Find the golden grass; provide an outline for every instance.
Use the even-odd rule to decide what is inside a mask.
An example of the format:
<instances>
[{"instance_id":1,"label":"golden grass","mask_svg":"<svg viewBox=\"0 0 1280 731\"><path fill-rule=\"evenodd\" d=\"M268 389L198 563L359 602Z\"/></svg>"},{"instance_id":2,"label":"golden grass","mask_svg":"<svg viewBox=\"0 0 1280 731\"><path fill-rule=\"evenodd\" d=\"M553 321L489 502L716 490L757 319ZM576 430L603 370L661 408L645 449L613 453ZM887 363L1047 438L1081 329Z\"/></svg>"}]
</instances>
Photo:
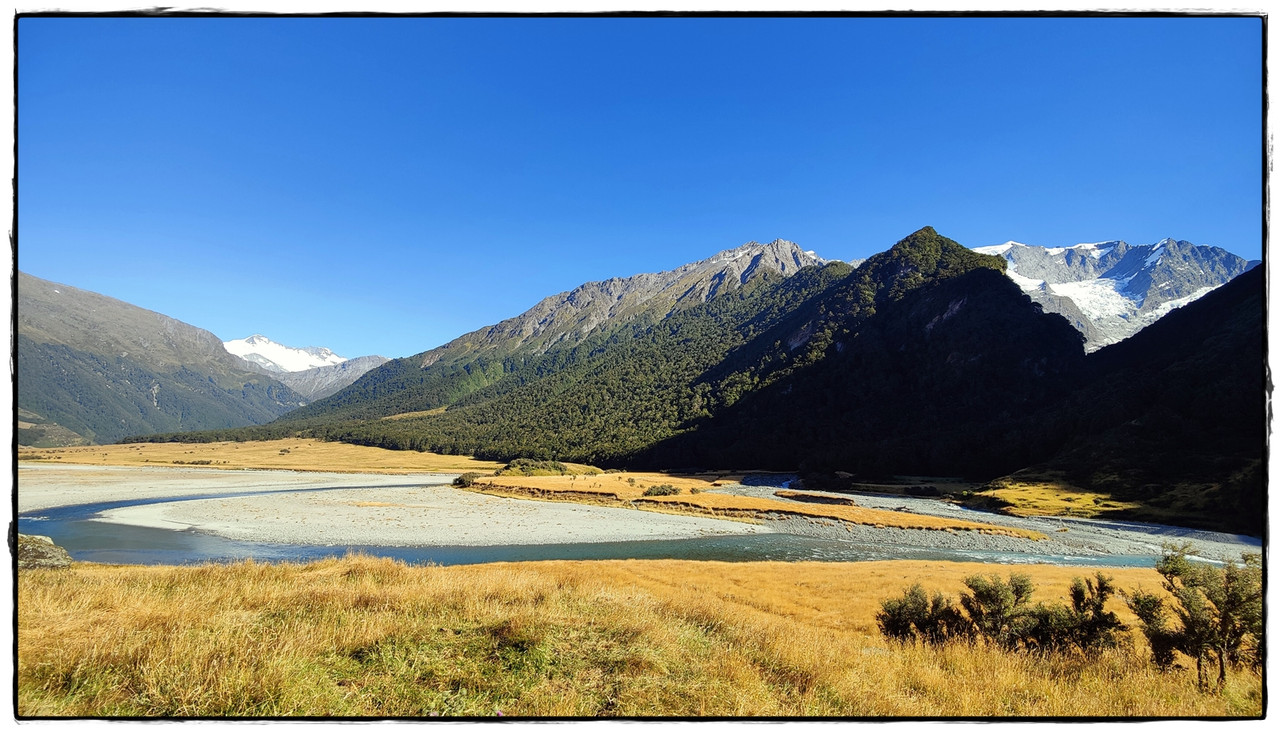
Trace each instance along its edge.
<instances>
[{"instance_id":1,"label":"golden grass","mask_svg":"<svg viewBox=\"0 0 1280 731\"><path fill-rule=\"evenodd\" d=\"M1017 656L965 645L938 649L889 645L880 637L873 619L880 602L915 581L949 593L958 592L962 576L994 570L988 566L934 562L802 563L739 563L660 561L545 562L448 567L411 567L386 559L351 557L308 564L151 567L81 566L18 573L17 711L20 716L496 716L949 716L1260 716L1262 683L1252 674L1232 672L1222 696L1197 693L1193 672L1157 673L1141 646L1097 658ZM1021 566L1039 585L1034 599L1063 599L1076 567ZM1160 578L1150 569L1109 570L1121 587L1157 587Z\"/></svg>"},{"instance_id":2,"label":"golden grass","mask_svg":"<svg viewBox=\"0 0 1280 731\"><path fill-rule=\"evenodd\" d=\"M697 514L723 518L759 520L771 515L798 516L868 526L931 530L974 531L982 533L1041 539L1045 536L1034 531L910 513L869 509L850 504L845 505L795 502L713 492L692 493L692 489L708 490L728 482L728 478L717 474L690 476L674 476L661 473L641 472L604 474L592 476L479 477L471 489L488 494L547 500L564 500L604 505L623 504L644 509ZM644 496L645 488L667 483L680 489L680 494L672 496Z\"/></svg>"},{"instance_id":3,"label":"golden grass","mask_svg":"<svg viewBox=\"0 0 1280 731\"><path fill-rule=\"evenodd\" d=\"M391 421L395 421L425 416L435 415L443 413L447 410L448 406L443 406L428 410L400 413L382 417L381 420Z\"/></svg>"},{"instance_id":4,"label":"golden grass","mask_svg":"<svg viewBox=\"0 0 1280 731\"><path fill-rule=\"evenodd\" d=\"M309 439L283 439L256 442L221 442L202 444L150 443L38 449L21 447L18 454L19 460L35 460L74 464L129 466L196 466L226 469L269 469L361 473L388 473L494 471L503 464L470 457L385 449Z\"/></svg>"},{"instance_id":5,"label":"golden grass","mask_svg":"<svg viewBox=\"0 0 1280 731\"><path fill-rule=\"evenodd\" d=\"M1075 487L1050 475L1042 475L1039 480L1031 476L1020 478L1015 475L992 482L993 487L982 491L980 495L997 498L1009 504L1002 512L1019 516L1051 516L1104 517L1108 514L1127 512L1142 508L1141 504L1113 499L1110 495Z\"/></svg>"}]
</instances>

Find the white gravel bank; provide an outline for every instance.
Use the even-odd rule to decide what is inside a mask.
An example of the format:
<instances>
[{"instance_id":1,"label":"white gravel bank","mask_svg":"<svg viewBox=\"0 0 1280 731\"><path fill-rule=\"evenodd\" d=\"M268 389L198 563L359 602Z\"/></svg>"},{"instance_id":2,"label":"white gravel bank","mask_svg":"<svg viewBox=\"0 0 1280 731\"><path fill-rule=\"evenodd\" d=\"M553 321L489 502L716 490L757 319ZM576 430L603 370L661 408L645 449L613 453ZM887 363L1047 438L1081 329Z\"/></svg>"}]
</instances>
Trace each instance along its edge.
<instances>
[{"instance_id":1,"label":"white gravel bank","mask_svg":"<svg viewBox=\"0 0 1280 731\"><path fill-rule=\"evenodd\" d=\"M102 512L99 521L181 530L191 529L244 541L317 545L444 546L523 545L687 538L720 535L773 532L769 526L635 510L493 497L448 487L454 475L366 475L262 471L222 471L189 469L24 465L19 474L19 510L25 512L62 506L137 499L208 497L117 508Z\"/></svg>"}]
</instances>

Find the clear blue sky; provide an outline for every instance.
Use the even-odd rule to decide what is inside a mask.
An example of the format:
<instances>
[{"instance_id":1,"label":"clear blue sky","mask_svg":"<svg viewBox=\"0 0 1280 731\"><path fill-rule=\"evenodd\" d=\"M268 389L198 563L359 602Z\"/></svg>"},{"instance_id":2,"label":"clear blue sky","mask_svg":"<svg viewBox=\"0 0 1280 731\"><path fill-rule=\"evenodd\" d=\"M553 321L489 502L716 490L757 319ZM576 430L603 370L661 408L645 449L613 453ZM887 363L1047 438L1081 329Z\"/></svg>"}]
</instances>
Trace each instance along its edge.
<instances>
[{"instance_id":1,"label":"clear blue sky","mask_svg":"<svg viewBox=\"0 0 1280 731\"><path fill-rule=\"evenodd\" d=\"M789 239L830 259L866 258L926 224L970 247L1007 241L1056 246L1118 238L1141 245L1169 236L1261 258L1263 208L1261 20L1254 18L947 18L225 19L22 18L18 25L19 268L33 275L113 296L235 339L259 332L288 346L326 345L342 355L408 356L523 311L542 298L588 281L668 269L753 240Z\"/></svg>"}]
</instances>

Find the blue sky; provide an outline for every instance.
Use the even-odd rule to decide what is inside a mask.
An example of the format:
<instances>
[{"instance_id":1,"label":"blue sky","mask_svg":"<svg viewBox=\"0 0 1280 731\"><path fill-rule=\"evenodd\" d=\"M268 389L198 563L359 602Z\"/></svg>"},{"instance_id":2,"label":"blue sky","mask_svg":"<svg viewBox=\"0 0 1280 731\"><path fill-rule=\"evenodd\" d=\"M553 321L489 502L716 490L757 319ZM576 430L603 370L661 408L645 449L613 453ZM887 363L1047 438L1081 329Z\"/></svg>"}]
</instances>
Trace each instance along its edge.
<instances>
[{"instance_id":1,"label":"blue sky","mask_svg":"<svg viewBox=\"0 0 1280 731\"><path fill-rule=\"evenodd\" d=\"M582 282L668 269L753 240L788 239L831 259L866 258L926 224L969 247L1007 241L1058 246L1117 238L1141 245L1170 236L1260 259L1263 238L1262 27L1258 18L284 18L26 18L18 22L18 267L29 274L123 299L233 339L259 333L291 346L324 345L343 355L409 356L510 316Z\"/></svg>"}]
</instances>

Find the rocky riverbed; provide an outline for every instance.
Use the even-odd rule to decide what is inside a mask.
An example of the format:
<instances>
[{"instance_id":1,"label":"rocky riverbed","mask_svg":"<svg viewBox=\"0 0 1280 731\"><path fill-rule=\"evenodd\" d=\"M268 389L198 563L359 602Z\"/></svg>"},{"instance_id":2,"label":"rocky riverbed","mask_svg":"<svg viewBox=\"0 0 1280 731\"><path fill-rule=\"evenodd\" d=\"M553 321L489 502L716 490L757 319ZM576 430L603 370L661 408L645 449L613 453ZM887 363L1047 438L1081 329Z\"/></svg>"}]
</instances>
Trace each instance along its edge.
<instances>
[{"instance_id":1,"label":"rocky riverbed","mask_svg":"<svg viewBox=\"0 0 1280 731\"><path fill-rule=\"evenodd\" d=\"M965 531L955 532L874 527L840 524L834 521L789 517L769 522L775 530L800 535L876 545L952 551L973 551L1085 557L1160 555L1164 543L1189 544L1202 557L1214 560L1239 559L1242 552L1261 552L1261 540L1251 537L1161 525L1072 518L1024 518L962 508L939 499L875 494L849 494L805 491L820 495L851 497L857 505L868 508L910 512L1038 531L1046 536L1043 541ZM775 497L776 485L735 485L721 489L726 492L761 497Z\"/></svg>"}]
</instances>

